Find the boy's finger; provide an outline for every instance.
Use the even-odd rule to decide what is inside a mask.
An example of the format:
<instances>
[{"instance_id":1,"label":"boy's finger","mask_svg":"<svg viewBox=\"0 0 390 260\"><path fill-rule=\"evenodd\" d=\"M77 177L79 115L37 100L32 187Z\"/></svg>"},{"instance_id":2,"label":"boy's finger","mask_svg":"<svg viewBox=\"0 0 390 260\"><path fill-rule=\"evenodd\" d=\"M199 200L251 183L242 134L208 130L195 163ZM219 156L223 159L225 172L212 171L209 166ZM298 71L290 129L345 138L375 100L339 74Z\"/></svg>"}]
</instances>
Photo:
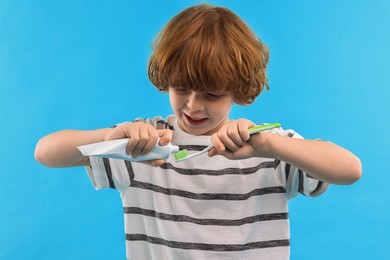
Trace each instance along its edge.
<instances>
[{"instance_id":1,"label":"boy's finger","mask_svg":"<svg viewBox=\"0 0 390 260\"><path fill-rule=\"evenodd\" d=\"M239 149L239 145L236 142L240 143L239 142L238 140L233 140L233 135L234 136L239 134L233 134L234 131L231 126L228 127L219 129L221 130L219 132L218 130L217 136L220 141L224 147L228 149L228 150L235 151ZM220 150L219 148L216 149ZM236 137L234 137L234 138L238 138Z\"/></svg>"},{"instance_id":2,"label":"boy's finger","mask_svg":"<svg viewBox=\"0 0 390 260\"><path fill-rule=\"evenodd\" d=\"M155 129L153 128L148 128L145 132L147 133L147 137L146 137L147 142L145 143L143 148L141 152L143 153L141 154L146 154L150 152L153 149L156 144L158 139L158 135Z\"/></svg>"},{"instance_id":3,"label":"boy's finger","mask_svg":"<svg viewBox=\"0 0 390 260\"><path fill-rule=\"evenodd\" d=\"M163 129L165 130L158 130L158 132L157 132L160 138L159 143L159 145L166 145L171 142L172 138L173 135L171 130L167 129Z\"/></svg>"},{"instance_id":4,"label":"boy's finger","mask_svg":"<svg viewBox=\"0 0 390 260\"><path fill-rule=\"evenodd\" d=\"M221 152L220 152L216 149L215 148L211 149L208 153L209 157L214 157L212 156L220 155L226 157L228 159L234 159L234 153L230 152L232 151L226 150L225 150Z\"/></svg>"},{"instance_id":5,"label":"boy's finger","mask_svg":"<svg viewBox=\"0 0 390 260\"><path fill-rule=\"evenodd\" d=\"M141 150L138 146L138 140L140 139L133 137L131 137L129 142L126 148L126 152L129 154L132 154L134 156L138 156L140 154Z\"/></svg>"},{"instance_id":6,"label":"boy's finger","mask_svg":"<svg viewBox=\"0 0 390 260\"><path fill-rule=\"evenodd\" d=\"M234 143L237 146L242 146L244 143L244 141L239 131L239 127L237 123L234 123L233 125L232 123L228 129L227 133L229 137Z\"/></svg>"},{"instance_id":7,"label":"boy's finger","mask_svg":"<svg viewBox=\"0 0 390 260\"><path fill-rule=\"evenodd\" d=\"M149 135L147 131L147 127L146 124L134 124L131 128L127 129L126 129L129 133L130 140L127 146L127 152L133 156L135 157L139 156L142 152L142 150L149 139Z\"/></svg>"},{"instance_id":8,"label":"boy's finger","mask_svg":"<svg viewBox=\"0 0 390 260\"><path fill-rule=\"evenodd\" d=\"M142 147L143 149L143 145L141 148L139 144L140 140L140 134L139 127L135 125L135 126L128 130L129 132L128 137L130 138L129 142L127 146L127 152L128 154L132 154L134 156L138 156L141 152Z\"/></svg>"},{"instance_id":9,"label":"boy's finger","mask_svg":"<svg viewBox=\"0 0 390 260\"><path fill-rule=\"evenodd\" d=\"M220 153L217 149L213 148L208 151L208 156L211 157L215 156L220 154Z\"/></svg>"},{"instance_id":10,"label":"boy's finger","mask_svg":"<svg viewBox=\"0 0 390 260\"><path fill-rule=\"evenodd\" d=\"M214 155L219 154L224 151L225 151L225 146L221 141L219 138L217 133L216 133L211 136L211 143L213 144L214 148L209 151L214 150L216 150L211 154L217 153Z\"/></svg>"},{"instance_id":11,"label":"boy's finger","mask_svg":"<svg viewBox=\"0 0 390 260\"><path fill-rule=\"evenodd\" d=\"M155 160L152 160L151 162L152 166L156 167L161 166L164 162L165 164L165 160L163 159L159 159Z\"/></svg>"},{"instance_id":12,"label":"boy's finger","mask_svg":"<svg viewBox=\"0 0 390 260\"><path fill-rule=\"evenodd\" d=\"M241 119L239 120L238 121L238 131L240 136L244 142L248 141L250 138L249 130L248 129L254 126L253 122L250 121L245 119Z\"/></svg>"},{"instance_id":13,"label":"boy's finger","mask_svg":"<svg viewBox=\"0 0 390 260\"><path fill-rule=\"evenodd\" d=\"M159 167L160 166L164 163L165 163L165 160L161 159L155 159L157 160L142 161L141 163L151 166L155 167Z\"/></svg>"}]
</instances>

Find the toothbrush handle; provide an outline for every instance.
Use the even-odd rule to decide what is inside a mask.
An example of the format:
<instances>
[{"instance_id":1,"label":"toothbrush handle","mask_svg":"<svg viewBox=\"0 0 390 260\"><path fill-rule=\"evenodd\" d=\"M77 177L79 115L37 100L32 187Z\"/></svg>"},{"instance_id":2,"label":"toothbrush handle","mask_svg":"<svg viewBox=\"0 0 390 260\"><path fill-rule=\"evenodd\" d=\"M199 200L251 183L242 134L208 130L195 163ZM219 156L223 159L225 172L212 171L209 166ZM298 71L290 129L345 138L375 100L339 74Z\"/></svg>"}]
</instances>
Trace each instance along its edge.
<instances>
[{"instance_id":1,"label":"toothbrush handle","mask_svg":"<svg viewBox=\"0 0 390 260\"><path fill-rule=\"evenodd\" d=\"M251 128L247 129L249 130L249 134L251 135L259 132L269 130L271 129L280 127L282 125L279 123L275 123L271 124L268 124L255 126Z\"/></svg>"}]
</instances>

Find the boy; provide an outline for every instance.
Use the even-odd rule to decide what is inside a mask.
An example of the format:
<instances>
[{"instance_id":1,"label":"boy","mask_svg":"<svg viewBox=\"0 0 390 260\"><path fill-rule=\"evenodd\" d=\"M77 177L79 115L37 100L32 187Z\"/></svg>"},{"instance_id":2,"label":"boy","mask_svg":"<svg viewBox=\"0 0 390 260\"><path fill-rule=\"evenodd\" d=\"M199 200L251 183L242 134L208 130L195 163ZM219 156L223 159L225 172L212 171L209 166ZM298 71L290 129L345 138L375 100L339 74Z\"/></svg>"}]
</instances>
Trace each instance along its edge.
<instances>
[{"instance_id":1,"label":"boy","mask_svg":"<svg viewBox=\"0 0 390 260\"><path fill-rule=\"evenodd\" d=\"M226 8L199 5L186 9L174 17L164 28L157 39L149 64L148 74L151 81L160 91L168 92L174 114L166 118L138 119L131 123L120 124L113 128L90 131L65 130L43 137L37 145L35 157L42 164L53 167L85 166L95 189L113 188L118 190L124 203L127 259L289 259L289 226L287 201L300 193L310 196L317 196L325 191L329 183L351 184L361 177L361 165L359 159L347 150L328 142L305 140L292 130L277 129L249 136L248 129L255 124L246 119L230 120L228 116L233 103L245 105L253 102L267 84L266 67L268 60L268 49L239 17ZM139 163L114 159L84 158L75 146L106 140L129 137L127 152L135 156L148 153L157 142L161 145L171 143L192 151L201 150L212 141L214 148L207 154L177 163L172 158Z\"/></svg>"}]
</instances>

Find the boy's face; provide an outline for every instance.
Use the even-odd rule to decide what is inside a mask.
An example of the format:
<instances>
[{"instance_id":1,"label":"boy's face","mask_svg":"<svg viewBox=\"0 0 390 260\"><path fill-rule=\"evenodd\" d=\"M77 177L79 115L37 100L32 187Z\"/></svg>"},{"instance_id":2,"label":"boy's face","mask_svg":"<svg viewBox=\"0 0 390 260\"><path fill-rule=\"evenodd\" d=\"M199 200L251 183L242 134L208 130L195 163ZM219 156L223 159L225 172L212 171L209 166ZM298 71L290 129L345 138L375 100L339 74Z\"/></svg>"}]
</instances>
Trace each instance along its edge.
<instances>
[{"instance_id":1,"label":"boy's face","mask_svg":"<svg viewBox=\"0 0 390 260\"><path fill-rule=\"evenodd\" d=\"M179 126L185 131L194 135L210 135L218 131L221 126L228 122L228 115L233 104L234 98L232 94L224 92L223 93L211 92L196 92L185 88L177 87L169 87L169 94L171 106L175 114L176 114Z\"/></svg>"}]
</instances>

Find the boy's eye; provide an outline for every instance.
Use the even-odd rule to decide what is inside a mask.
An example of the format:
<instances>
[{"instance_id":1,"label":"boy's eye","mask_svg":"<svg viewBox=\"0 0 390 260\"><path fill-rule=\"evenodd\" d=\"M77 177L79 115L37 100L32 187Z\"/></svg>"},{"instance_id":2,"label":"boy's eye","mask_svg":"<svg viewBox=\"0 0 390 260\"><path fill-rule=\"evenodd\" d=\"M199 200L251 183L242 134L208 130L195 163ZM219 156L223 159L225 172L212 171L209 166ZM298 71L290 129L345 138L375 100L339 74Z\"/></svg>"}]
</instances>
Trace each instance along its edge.
<instances>
[{"instance_id":1,"label":"boy's eye","mask_svg":"<svg viewBox=\"0 0 390 260\"><path fill-rule=\"evenodd\" d=\"M181 87L176 87L173 89L177 92L184 93L188 91L188 89Z\"/></svg>"},{"instance_id":2,"label":"boy's eye","mask_svg":"<svg viewBox=\"0 0 390 260\"><path fill-rule=\"evenodd\" d=\"M217 99L223 96L223 94L211 93L206 93L207 97L211 98L212 99Z\"/></svg>"}]
</instances>

